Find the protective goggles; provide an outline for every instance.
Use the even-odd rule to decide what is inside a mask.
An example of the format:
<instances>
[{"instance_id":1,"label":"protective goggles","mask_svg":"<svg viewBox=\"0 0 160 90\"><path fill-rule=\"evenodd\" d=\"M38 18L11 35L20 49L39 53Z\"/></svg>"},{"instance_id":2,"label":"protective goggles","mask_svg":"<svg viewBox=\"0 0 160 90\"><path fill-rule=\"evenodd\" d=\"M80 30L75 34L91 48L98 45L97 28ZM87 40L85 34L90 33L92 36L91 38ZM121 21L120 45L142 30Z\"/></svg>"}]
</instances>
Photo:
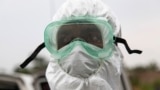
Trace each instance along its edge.
<instances>
[{"instance_id":1,"label":"protective goggles","mask_svg":"<svg viewBox=\"0 0 160 90\"><path fill-rule=\"evenodd\" d=\"M44 35L44 39L46 47L49 51L50 53L55 54L57 53L57 51L70 43L76 40L80 40L98 47L103 49L105 48L109 48L114 41L113 38L113 31L111 26L107 21L91 17L74 17L72 18L68 18L68 19L55 22L52 23L48 25L45 31Z\"/></svg>"},{"instance_id":2,"label":"protective goggles","mask_svg":"<svg viewBox=\"0 0 160 90\"><path fill-rule=\"evenodd\" d=\"M137 50L131 50L128 45L125 39L120 38L113 35L113 31L112 27L108 22L108 21L91 17L72 17L74 18L70 18L63 20L59 21L50 23L46 28L44 35L44 39L45 43L42 43L35 51L21 66L23 68L31 61L33 60L42 48L46 47L51 54L55 54L61 49L71 43L75 41L81 41L95 46L102 49L102 50L107 51L107 49L112 47L114 44L117 45L117 43L123 43L125 46L129 54L136 53L140 54L143 51Z\"/></svg>"}]
</instances>

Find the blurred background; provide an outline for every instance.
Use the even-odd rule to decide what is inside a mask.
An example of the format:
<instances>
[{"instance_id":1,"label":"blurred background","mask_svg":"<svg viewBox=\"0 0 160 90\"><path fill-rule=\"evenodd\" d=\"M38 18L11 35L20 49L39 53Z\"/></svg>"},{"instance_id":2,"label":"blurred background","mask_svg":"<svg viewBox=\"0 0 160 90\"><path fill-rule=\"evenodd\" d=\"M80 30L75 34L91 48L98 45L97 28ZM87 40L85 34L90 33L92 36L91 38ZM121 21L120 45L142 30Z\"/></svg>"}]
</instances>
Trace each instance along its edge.
<instances>
[{"instance_id":1,"label":"blurred background","mask_svg":"<svg viewBox=\"0 0 160 90\"><path fill-rule=\"evenodd\" d=\"M49 52L45 48L40 52L35 61L31 63L26 69L20 69L19 66L35 49L37 46L43 42L43 36L45 27L50 23L54 14L60 6L65 0L0 0L0 59L0 73L0 77L7 75L8 76L16 76L17 78L17 73L22 73L30 76L34 76L34 80L36 79L35 76L39 77L43 76L44 79L44 74L45 70L50 58ZM139 49L143 51L142 55L132 54L134 55L129 55L123 45L119 44L119 46L124 56L124 61L123 61L126 73L130 82L132 90L160 90L160 71L159 73L160 67L160 39L159 41L160 35L160 31L158 31L160 28L160 0L103 0L111 9L120 21L122 28L122 37L125 38L132 49ZM42 86L47 84L41 83ZM3 86L0 82L0 87ZM11 85L15 87L13 83ZM41 80L44 81L46 80Z\"/></svg>"}]
</instances>

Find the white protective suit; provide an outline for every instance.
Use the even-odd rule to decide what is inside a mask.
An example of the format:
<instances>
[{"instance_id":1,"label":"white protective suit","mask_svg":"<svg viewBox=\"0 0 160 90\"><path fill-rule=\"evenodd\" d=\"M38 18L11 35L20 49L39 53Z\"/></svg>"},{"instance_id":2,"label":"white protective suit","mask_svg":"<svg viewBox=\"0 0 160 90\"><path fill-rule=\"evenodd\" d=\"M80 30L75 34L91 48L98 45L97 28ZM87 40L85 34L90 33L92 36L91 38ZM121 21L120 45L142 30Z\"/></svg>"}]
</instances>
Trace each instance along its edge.
<instances>
[{"instance_id":1,"label":"white protective suit","mask_svg":"<svg viewBox=\"0 0 160 90\"><path fill-rule=\"evenodd\" d=\"M102 60L94 60L86 55L84 55L83 51L80 46L76 46L73 50L69 56L63 60L59 62L56 58L52 57L53 58L49 63L48 67L46 71L46 77L50 86L51 90L121 90L120 74L121 72L121 62L123 58L122 54L117 46L114 46L114 49L112 55L106 60L100 61ZM117 20L108 7L100 0L67 0L62 6L56 13L53 18L53 22L55 21L59 21L62 19L72 16L76 17L77 16L85 16L85 15L89 16L93 16L105 19L109 21L109 22L112 26L114 31L113 32L114 36L116 36L120 37L120 26Z\"/></svg>"}]
</instances>

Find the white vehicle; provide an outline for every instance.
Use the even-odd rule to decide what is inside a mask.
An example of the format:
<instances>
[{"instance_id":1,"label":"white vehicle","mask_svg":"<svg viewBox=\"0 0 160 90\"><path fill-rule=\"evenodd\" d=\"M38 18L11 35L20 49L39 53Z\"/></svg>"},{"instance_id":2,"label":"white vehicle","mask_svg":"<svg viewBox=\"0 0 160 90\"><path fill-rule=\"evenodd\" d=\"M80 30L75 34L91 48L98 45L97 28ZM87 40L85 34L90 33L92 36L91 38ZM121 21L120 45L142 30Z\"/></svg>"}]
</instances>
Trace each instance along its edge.
<instances>
[{"instance_id":1,"label":"white vehicle","mask_svg":"<svg viewBox=\"0 0 160 90\"><path fill-rule=\"evenodd\" d=\"M28 76L24 76L26 79L26 80L23 79L25 78L22 79L23 76L18 75L14 75L4 74L0 74L0 90L34 90L30 88L32 87L29 87L32 85L28 85L27 86L26 81L27 80L31 81L31 77L30 80L29 80Z\"/></svg>"}]
</instances>

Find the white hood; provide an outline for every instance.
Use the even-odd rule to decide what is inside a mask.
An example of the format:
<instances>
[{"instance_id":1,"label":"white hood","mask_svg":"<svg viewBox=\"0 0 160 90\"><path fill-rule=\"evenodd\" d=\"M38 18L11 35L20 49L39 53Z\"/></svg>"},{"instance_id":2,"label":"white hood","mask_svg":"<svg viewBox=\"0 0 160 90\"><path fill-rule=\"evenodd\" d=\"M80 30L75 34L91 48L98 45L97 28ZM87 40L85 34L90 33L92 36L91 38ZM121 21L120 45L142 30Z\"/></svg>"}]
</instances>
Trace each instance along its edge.
<instances>
[{"instance_id":1,"label":"white hood","mask_svg":"<svg viewBox=\"0 0 160 90\"><path fill-rule=\"evenodd\" d=\"M93 16L105 19L110 21L111 25L112 25L114 30L114 34L115 36L119 36L119 38L121 33L120 29L120 25L118 21L115 16L112 12L109 7L107 7L103 1L99 0L66 0L65 4L64 2L63 4L57 11L54 16L53 15L52 21L59 21L59 20L73 16Z\"/></svg>"}]
</instances>

